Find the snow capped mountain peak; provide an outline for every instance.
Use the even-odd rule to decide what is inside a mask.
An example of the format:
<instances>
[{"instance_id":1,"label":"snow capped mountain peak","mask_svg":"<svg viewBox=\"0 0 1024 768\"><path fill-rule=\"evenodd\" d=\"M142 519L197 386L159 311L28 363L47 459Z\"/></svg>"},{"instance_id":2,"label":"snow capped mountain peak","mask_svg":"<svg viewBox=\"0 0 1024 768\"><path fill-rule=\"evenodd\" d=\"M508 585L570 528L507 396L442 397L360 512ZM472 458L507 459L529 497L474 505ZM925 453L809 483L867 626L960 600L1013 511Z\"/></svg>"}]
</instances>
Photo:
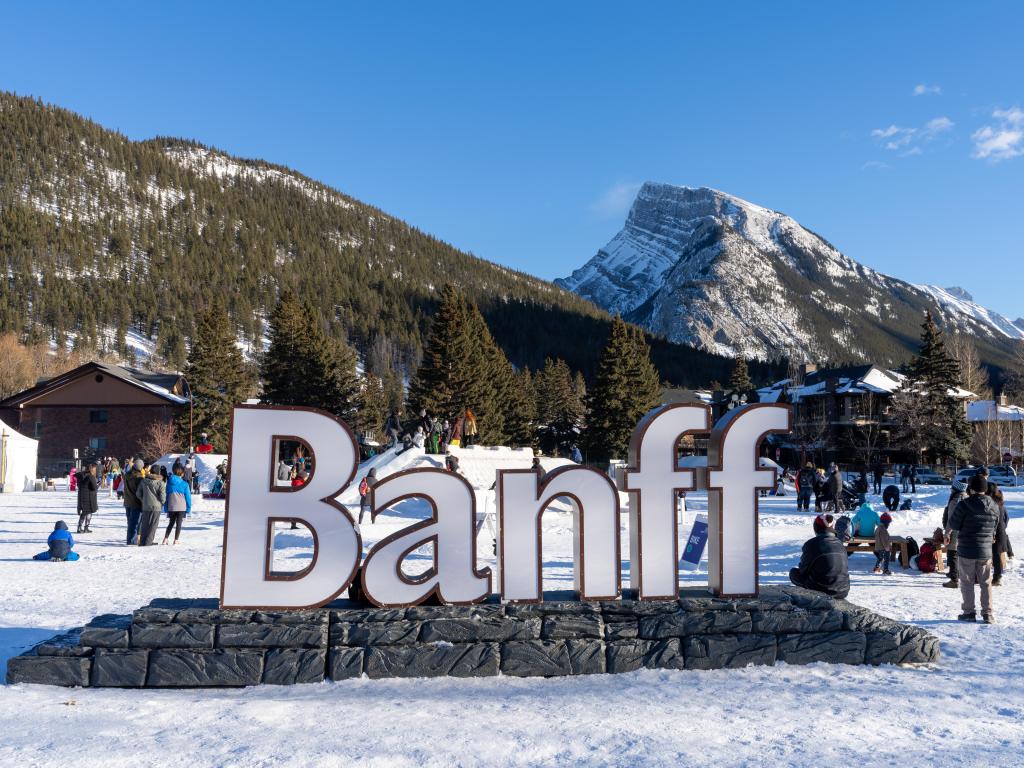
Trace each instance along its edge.
<instances>
[{"instance_id":1,"label":"snow capped mountain peak","mask_svg":"<svg viewBox=\"0 0 1024 768\"><path fill-rule=\"evenodd\" d=\"M1024 335L1024 331L1005 318L976 304L964 289L913 285L881 274L856 262L787 215L714 189L646 182L639 191L622 230L589 261L557 283L672 340L723 354L765 359L785 355L808 360L870 359L883 365L900 363L917 335L924 310L930 310L950 324L1000 345Z\"/></svg>"}]
</instances>

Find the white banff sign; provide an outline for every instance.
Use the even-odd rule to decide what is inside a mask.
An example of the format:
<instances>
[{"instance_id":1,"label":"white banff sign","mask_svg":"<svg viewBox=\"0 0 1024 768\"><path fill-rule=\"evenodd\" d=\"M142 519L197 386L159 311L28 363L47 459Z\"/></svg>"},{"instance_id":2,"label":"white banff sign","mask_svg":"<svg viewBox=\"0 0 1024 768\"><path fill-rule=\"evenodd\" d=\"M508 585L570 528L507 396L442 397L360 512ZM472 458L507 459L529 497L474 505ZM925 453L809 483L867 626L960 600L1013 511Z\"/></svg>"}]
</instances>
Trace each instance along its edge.
<instances>
[{"instance_id":1,"label":"white banff sign","mask_svg":"<svg viewBox=\"0 0 1024 768\"><path fill-rule=\"evenodd\" d=\"M446 604L470 604L486 600L496 587L502 601L542 602L542 515L556 498L570 501L573 510L575 587L581 600L616 599L622 594L619 492L604 473L581 466L563 467L544 476L532 470L499 470L496 484L498 528L496 575L477 564L475 495L471 486L459 475L440 469L419 469L396 473L381 480L370 490L371 518L404 499L419 498L428 502L433 514L380 541L363 556L361 537L352 517L336 498L355 476L358 454L353 433L344 423L325 413L310 409L241 405L234 410L230 458L230 496L225 514L221 598L223 608L299 609L321 606L341 595L361 569L362 588L369 601L381 607L411 606L433 597ZM758 490L775 487L775 471L758 468L759 445L768 434L790 432L792 411L785 405L757 404L733 410L712 428L710 408L703 405L672 405L655 409L641 420L632 437L621 489L629 494L630 584L642 599L674 599L678 594L678 492L707 488L709 587L717 596L756 596L758 588ZM299 521L312 532L314 551L310 566L299 572L273 571L274 523ZM307 445L314 469L302 488L282 487L275 482L279 446L289 440ZM678 468L676 448L683 435L711 432L707 470ZM410 577L402 567L408 554L430 544L434 563L425 572Z\"/></svg>"}]
</instances>

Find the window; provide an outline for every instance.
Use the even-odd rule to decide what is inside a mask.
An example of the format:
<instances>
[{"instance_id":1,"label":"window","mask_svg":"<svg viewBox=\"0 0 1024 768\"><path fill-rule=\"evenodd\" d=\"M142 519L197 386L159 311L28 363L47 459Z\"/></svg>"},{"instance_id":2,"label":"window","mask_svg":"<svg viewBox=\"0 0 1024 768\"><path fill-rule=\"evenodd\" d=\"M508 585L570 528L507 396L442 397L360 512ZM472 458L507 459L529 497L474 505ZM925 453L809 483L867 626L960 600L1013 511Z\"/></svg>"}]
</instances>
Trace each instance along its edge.
<instances>
[{"instance_id":1,"label":"window","mask_svg":"<svg viewBox=\"0 0 1024 768\"><path fill-rule=\"evenodd\" d=\"M89 419L90 423L107 423L108 419L108 412L105 410L89 410Z\"/></svg>"},{"instance_id":2,"label":"window","mask_svg":"<svg viewBox=\"0 0 1024 768\"><path fill-rule=\"evenodd\" d=\"M42 429L43 425L42 421L34 421L33 437L38 438L42 437Z\"/></svg>"},{"instance_id":3,"label":"window","mask_svg":"<svg viewBox=\"0 0 1024 768\"><path fill-rule=\"evenodd\" d=\"M106 449L107 445L107 439L104 437L95 437L89 439L89 445L90 449L95 450L102 450Z\"/></svg>"}]
</instances>

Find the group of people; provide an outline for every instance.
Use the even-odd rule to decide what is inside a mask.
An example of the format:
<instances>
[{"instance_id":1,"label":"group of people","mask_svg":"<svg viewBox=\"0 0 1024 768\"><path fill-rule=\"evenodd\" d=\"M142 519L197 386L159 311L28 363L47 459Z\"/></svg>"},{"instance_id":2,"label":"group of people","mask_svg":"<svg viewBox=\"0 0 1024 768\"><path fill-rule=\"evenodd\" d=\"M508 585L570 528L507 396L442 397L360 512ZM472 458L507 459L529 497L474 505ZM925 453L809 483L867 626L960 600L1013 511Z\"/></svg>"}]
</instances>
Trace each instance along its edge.
<instances>
[{"instance_id":1,"label":"group of people","mask_svg":"<svg viewBox=\"0 0 1024 768\"><path fill-rule=\"evenodd\" d=\"M394 410L388 416L384 426L389 448L401 444L400 452L415 447L423 448L430 454L444 454L449 446L468 447L476 443L478 433L477 418L469 407L463 409L454 419L438 419L430 416L425 408L421 409L417 418L403 424L401 410Z\"/></svg>"},{"instance_id":2,"label":"group of people","mask_svg":"<svg viewBox=\"0 0 1024 768\"><path fill-rule=\"evenodd\" d=\"M808 461L797 473L795 479L797 494L797 510L809 511L812 496L814 500L815 510L820 513L825 509L834 513L842 512L845 508L843 497L843 480L841 472L835 463L831 463L828 468L828 474L823 468L816 468L812 462Z\"/></svg>"},{"instance_id":3,"label":"group of people","mask_svg":"<svg viewBox=\"0 0 1024 768\"><path fill-rule=\"evenodd\" d=\"M960 589L962 598L960 621L977 622L975 587L980 587L981 617L986 624L994 621L991 587L1000 585L1006 556L1012 557L1012 550L1006 530L1009 518L1002 492L997 485L989 482L987 469L982 468L966 484L955 479L942 518L942 525L912 553L914 565L922 572L937 571L939 551L946 549L949 566L949 580L942 586ZM852 537L874 538L875 573L888 574L893 544L909 541L890 534L893 517L888 511L879 516L866 501L852 517L818 514L813 521L814 537L804 543L799 563L789 574L793 584L844 599L850 590L847 544Z\"/></svg>"}]
</instances>

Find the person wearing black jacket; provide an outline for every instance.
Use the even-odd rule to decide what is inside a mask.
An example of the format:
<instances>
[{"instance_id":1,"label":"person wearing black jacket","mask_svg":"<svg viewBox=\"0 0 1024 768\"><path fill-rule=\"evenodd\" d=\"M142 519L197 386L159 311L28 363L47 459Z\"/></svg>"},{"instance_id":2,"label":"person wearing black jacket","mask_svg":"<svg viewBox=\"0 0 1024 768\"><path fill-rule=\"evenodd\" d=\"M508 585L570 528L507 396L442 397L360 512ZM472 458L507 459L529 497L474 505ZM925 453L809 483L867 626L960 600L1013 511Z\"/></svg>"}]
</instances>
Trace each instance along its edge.
<instances>
[{"instance_id":1,"label":"person wearing black jacket","mask_svg":"<svg viewBox=\"0 0 1024 768\"><path fill-rule=\"evenodd\" d=\"M873 478L874 482L873 489L874 494L881 494L882 490L882 484L884 476L884 466L880 461L876 461L872 468Z\"/></svg>"},{"instance_id":2,"label":"person wearing black jacket","mask_svg":"<svg viewBox=\"0 0 1024 768\"><path fill-rule=\"evenodd\" d=\"M998 505L987 495L988 485L987 478L976 474L970 481L968 488L968 497L957 505L948 519L948 527L957 533L957 554L960 589L963 601L962 612L957 618L962 621L976 621L974 584L980 586L982 615L985 623L993 623L993 610L991 598L992 564L993 542L996 535L999 518Z\"/></svg>"},{"instance_id":3,"label":"person wearing black jacket","mask_svg":"<svg viewBox=\"0 0 1024 768\"><path fill-rule=\"evenodd\" d=\"M123 498L127 521L127 532L126 543L132 546L138 533L142 511L142 506L139 496L139 484L144 476L144 463L142 459L136 459L133 463L130 470L126 470L122 480Z\"/></svg>"},{"instance_id":4,"label":"person wearing black jacket","mask_svg":"<svg viewBox=\"0 0 1024 768\"><path fill-rule=\"evenodd\" d=\"M992 586L1000 586L1003 572L1002 558L1007 551L1007 532L1006 528L1009 518L1005 505L1004 495L997 485L989 482L987 494L997 505L999 512L997 523L996 535L992 547L993 569Z\"/></svg>"},{"instance_id":5,"label":"person wearing black jacket","mask_svg":"<svg viewBox=\"0 0 1024 768\"><path fill-rule=\"evenodd\" d=\"M816 536L804 543L799 566L790 570L790 580L795 585L824 593L837 598L844 598L848 595L850 586L848 568L848 557L846 548L820 515L815 518L813 526Z\"/></svg>"},{"instance_id":6,"label":"person wearing black jacket","mask_svg":"<svg viewBox=\"0 0 1024 768\"><path fill-rule=\"evenodd\" d=\"M98 489L97 468L96 464L89 464L86 469L77 474L77 508L79 519L77 533L91 533L90 525L92 515L98 511L98 500L97 493Z\"/></svg>"}]
</instances>

